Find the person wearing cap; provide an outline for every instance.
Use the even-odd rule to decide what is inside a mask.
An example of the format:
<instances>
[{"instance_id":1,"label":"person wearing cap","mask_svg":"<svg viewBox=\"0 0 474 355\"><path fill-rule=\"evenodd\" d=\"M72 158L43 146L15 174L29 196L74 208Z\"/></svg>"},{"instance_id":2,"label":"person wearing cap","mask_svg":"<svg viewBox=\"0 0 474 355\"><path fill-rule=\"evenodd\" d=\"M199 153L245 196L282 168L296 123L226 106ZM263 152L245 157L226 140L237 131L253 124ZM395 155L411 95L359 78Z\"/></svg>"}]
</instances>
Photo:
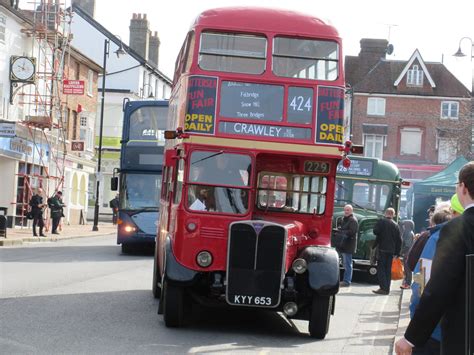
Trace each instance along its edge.
<instances>
[{"instance_id":1,"label":"person wearing cap","mask_svg":"<svg viewBox=\"0 0 474 355\"><path fill-rule=\"evenodd\" d=\"M467 163L460 169L456 186L456 193L459 201L464 210L461 216L452 219L441 229L440 234L431 268L431 275L403 337L395 343L395 351L397 355L412 354L414 346L424 346L439 322L441 321L441 354L465 354L467 339L466 324L467 309L466 294L467 283L466 270L466 256L474 253L474 160Z\"/></svg>"},{"instance_id":2,"label":"person wearing cap","mask_svg":"<svg viewBox=\"0 0 474 355\"><path fill-rule=\"evenodd\" d=\"M456 217L460 215L464 212L464 207L462 206L456 193L452 196L452 197L450 201L451 203L451 209L453 217Z\"/></svg>"},{"instance_id":3,"label":"person wearing cap","mask_svg":"<svg viewBox=\"0 0 474 355\"><path fill-rule=\"evenodd\" d=\"M65 205L62 200L62 193L61 191L57 191L55 195L52 197L48 199L48 207L49 207L51 211L52 225L52 234L59 234L59 232L57 231L60 221L63 216L63 207L65 207Z\"/></svg>"}]
</instances>

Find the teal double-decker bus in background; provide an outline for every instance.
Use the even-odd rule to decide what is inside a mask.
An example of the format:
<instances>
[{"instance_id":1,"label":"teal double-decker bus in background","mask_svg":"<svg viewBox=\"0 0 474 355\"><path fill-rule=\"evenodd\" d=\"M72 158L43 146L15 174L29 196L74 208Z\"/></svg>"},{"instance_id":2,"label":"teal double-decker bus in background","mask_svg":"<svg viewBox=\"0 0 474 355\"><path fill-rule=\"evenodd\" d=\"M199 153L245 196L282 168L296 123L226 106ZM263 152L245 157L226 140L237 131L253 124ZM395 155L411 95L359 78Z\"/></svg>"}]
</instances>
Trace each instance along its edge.
<instances>
[{"instance_id":1,"label":"teal double-decker bus in background","mask_svg":"<svg viewBox=\"0 0 474 355\"><path fill-rule=\"evenodd\" d=\"M360 271L367 272L372 279L377 273L376 265L371 262L371 248L375 239L373 229L378 219L384 215L384 211L390 207L394 208L398 219L401 196L401 187L404 183L400 177L400 173L397 167L392 163L374 158L358 157L350 156L351 164L347 169L340 162L337 168L335 202L334 206L333 225L334 229L339 226L344 216L343 208L347 203L353 206L354 216L358 219L359 226L357 250L353 257L354 271Z\"/></svg>"},{"instance_id":2,"label":"teal double-decker bus in background","mask_svg":"<svg viewBox=\"0 0 474 355\"><path fill-rule=\"evenodd\" d=\"M133 101L125 100L123 107L124 114L119 175L112 178L112 190L119 190L119 206L117 222L117 244L121 244L122 252L126 253L130 252L137 246L154 245L158 221L164 144L164 135L168 112L168 101Z\"/></svg>"}]
</instances>

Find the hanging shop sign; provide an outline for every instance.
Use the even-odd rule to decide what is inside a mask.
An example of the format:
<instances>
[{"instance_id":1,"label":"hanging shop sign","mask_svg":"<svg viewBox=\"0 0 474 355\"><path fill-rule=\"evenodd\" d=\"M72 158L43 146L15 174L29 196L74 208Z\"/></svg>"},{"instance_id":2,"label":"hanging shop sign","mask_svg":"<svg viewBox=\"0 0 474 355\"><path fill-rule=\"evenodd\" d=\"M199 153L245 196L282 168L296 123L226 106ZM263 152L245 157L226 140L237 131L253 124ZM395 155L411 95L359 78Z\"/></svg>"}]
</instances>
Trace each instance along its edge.
<instances>
[{"instance_id":1,"label":"hanging shop sign","mask_svg":"<svg viewBox=\"0 0 474 355\"><path fill-rule=\"evenodd\" d=\"M16 127L15 123L0 123L0 137L15 137L16 135Z\"/></svg>"},{"instance_id":2,"label":"hanging shop sign","mask_svg":"<svg viewBox=\"0 0 474 355\"><path fill-rule=\"evenodd\" d=\"M63 80L63 93L67 95L84 95L84 80Z\"/></svg>"},{"instance_id":3,"label":"hanging shop sign","mask_svg":"<svg viewBox=\"0 0 474 355\"><path fill-rule=\"evenodd\" d=\"M82 152L85 150L85 145L84 141L72 141L71 144L71 151Z\"/></svg>"}]
</instances>

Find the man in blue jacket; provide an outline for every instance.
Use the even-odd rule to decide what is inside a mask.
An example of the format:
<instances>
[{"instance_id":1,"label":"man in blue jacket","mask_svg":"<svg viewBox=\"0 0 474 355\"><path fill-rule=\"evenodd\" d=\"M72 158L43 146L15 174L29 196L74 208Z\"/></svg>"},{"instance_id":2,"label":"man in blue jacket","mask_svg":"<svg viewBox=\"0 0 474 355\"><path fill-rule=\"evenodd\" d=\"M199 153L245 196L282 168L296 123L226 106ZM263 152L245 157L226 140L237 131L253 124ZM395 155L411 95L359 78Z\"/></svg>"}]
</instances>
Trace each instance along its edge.
<instances>
[{"instance_id":1,"label":"man in blue jacket","mask_svg":"<svg viewBox=\"0 0 474 355\"><path fill-rule=\"evenodd\" d=\"M465 209L462 215L449 221L441 230L431 270L431 276L403 338L396 342L395 349L397 355L412 354L413 346L423 346L430 338L433 331L441 320L442 333L441 346L441 354L464 354L466 350L466 255L474 253L474 160L463 166L459 172L459 181L456 185L456 193L461 204Z\"/></svg>"},{"instance_id":2,"label":"man in blue jacket","mask_svg":"<svg viewBox=\"0 0 474 355\"><path fill-rule=\"evenodd\" d=\"M431 221L434 226L429 229L431 235L424 247L420 255L420 259L415 266L414 272L416 281L412 283L412 295L410 305L410 317L413 317L423 291L422 289L428 280L420 280L415 276L419 276L423 275L421 271L423 264L432 261L435 253L440 231L444 224L451 219L452 213L448 207L442 207L435 210L435 211L431 218ZM441 328L439 324L438 324L424 347L415 347L413 350L413 354L440 354ZM430 268L430 266L426 266L426 268Z\"/></svg>"}]
</instances>

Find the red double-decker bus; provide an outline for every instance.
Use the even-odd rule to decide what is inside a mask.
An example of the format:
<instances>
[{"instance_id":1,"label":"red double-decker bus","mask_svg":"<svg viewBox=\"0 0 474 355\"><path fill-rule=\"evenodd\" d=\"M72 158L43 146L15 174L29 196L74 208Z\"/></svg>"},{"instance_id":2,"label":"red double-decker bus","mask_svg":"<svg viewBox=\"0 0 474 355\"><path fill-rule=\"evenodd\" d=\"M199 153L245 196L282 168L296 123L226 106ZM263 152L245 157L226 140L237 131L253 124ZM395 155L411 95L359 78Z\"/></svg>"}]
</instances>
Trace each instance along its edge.
<instances>
[{"instance_id":1,"label":"red double-decker bus","mask_svg":"<svg viewBox=\"0 0 474 355\"><path fill-rule=\"evenodd\" d=\"M334 312L334 300L339 288L339 263L336 251L330 248L331 223L334 201L336 166L348 151L344 138L344 100L345 94L341 42L336 29L316 18L288 11L253 8L223 8L206 11L199 15L190 30L177 59L170 108L165 154L153 283L153 295L161 298L159 310L167 326L176 327L182 324L191 303L237 307L258 307L283 312L287 317L309 320L309 333L315 338L324 338L328 330L330 317Z\"/></svg>"}]
</instances>

